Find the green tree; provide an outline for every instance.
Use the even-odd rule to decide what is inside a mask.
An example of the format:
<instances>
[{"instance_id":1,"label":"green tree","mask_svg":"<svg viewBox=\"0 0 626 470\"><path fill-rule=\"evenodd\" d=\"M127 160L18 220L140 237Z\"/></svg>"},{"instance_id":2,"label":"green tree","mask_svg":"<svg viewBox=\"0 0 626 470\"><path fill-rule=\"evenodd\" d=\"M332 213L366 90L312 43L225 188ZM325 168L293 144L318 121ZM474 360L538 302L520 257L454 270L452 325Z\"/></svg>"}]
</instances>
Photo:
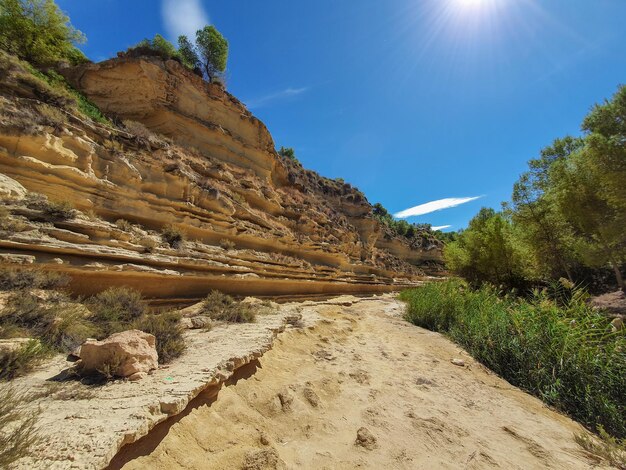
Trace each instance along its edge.
<instances>
[{"instance_id":1,"label":"green tree","mask_svg":"<svg viewBox=\"0 0 626 470\"><path fill-rule=\"evenodd\" d=\"M216 28L211 25L197 31L196 36L196 45L199 53L201 66L207 78L211 80L221 75L226 70L228 54L228 42Z\"/></svg>"},{"instance_id":2,"label":"green tree","mask_svg":"<svg viewBox=\"0 0 626 470\"><path fill-rule=\"evenodd\" d=\"M529 161L530 171L524 173L514 185L510 210L513 222L519 230L519 234L524 240L533 254L535 263L539 269L541 275L551 278L558 278L565 274L573 283L572 267L576 264L572 243L571 230L569 225L558 211L553 197L546 193L550 186L550 169L554 163L565 160L585 145L581 138L566 137L554 141L553 145L543 149L540 158Z\"/></svg>"},{"instance_id":3,"label":"green tree","mask_svg":"<svg viewBox=\"0 0 626 470\"><path fill-rule=\"evenodd\" d=\"M626 247L624 209L622 205L614 202L605 190L606 184L605 177L599 172L587 151L581 151L565 162L561 162L552 169L552 189L560 212L573 228L575 248L585 265L595 267L612 266L619 288L625 289L623 278L620 269L626 258Z\"/></svg>"},{"instance_id":4,"label":"green tree","mask_svg":"<svg viewBox=\"0 0 626 470\"><path fill-rule=\"evenodd\" d=\"M0 47L10 53L37 66L52 65L61 61L66 60L74 64L87 61L86 57L75 46L85 41L84 35L70 24L69 19L58 7L53 0L0 0Z\"/></svg>"},{"instance_id":5,"label":"green tree","mask_svg":"<svg viewBox=\"0 0 626 470\"><path fill-rule=\"evenodd\" d=\"M458 235L458 239L447 244L444 249L444 258L449 269L464 278L473 285L477 286L485 282L512 288L524 285L528 276L527 254L516 235L511 221L502 214L488 208L482 208L478 214L471 220L467 229Z\"/></svg>"},{"instance_id":6,"label":"green tree","mask_svg":"<svg viewBox=\"0 0 626 470\"><path fill-rule=\"evenodd\" d=\"M300 163L297 157L293 148L289 147L288 148L281 146L277 153L283 158L289 160L293 161L293 162L298 164Z\"/></svg>"},{"instance_id":7,"label":"green tree","mask_svg":"<svg viewBox=\"0 0 626 470\"><path fill-rule=\"evenodd\" d=\"M184 65L193 70L200 67L200 60L196 51L196 47L191 42L185 35L178 36L178 51L182 60Z\"/></svg>"}]
</instances>

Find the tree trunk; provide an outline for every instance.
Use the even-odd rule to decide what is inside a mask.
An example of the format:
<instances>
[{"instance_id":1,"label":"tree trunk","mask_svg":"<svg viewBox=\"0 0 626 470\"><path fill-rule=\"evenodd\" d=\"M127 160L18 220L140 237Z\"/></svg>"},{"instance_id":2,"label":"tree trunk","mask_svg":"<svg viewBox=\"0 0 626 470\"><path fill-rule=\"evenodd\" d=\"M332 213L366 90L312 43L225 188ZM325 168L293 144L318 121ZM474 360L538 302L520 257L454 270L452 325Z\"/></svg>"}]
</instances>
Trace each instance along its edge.
<instances>
[{"instance_id":1,"label":"tree trunk","mask_svg":"<svg viewBox=\"0 0 626 470\"><path fill-rule=\"evenodd\" d=\"M611 262L619 288L624 292L626 293L626 287L618 264L614 262Z\"/></svg>"}]
</instances>

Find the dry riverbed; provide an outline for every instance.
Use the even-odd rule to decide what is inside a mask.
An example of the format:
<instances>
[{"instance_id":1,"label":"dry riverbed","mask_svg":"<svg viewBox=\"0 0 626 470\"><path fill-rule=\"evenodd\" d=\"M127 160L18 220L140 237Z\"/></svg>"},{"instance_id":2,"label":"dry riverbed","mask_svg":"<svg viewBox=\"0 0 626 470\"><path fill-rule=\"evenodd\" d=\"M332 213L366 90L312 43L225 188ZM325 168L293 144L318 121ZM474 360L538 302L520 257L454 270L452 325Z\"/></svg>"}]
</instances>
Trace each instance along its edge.
<instances>
[{"instance_id":1,"label":"dry riverbed","mask_svg":"<svg viewBox=\"0 0 626 470\"><path fill-rule=\"evenodd\" d=\"M568 418L549 409L538 400L522 392L483 368L458 347L440 335L412 326L401 319L402 305L390 296L366 299L343 298L328 303L302 303L303 324L289 329L275 340L272 350L239 371L225 385L209 388L199 396L183 414L158 426L145 438L123 449L113 462L112 468L137 469L289 469L293 468L316 469L386 468L415 469L505 468L510 469L570 469L597 468L597 464L574 442L573 435L583 429Z\"/></svg>"}]
</instances>

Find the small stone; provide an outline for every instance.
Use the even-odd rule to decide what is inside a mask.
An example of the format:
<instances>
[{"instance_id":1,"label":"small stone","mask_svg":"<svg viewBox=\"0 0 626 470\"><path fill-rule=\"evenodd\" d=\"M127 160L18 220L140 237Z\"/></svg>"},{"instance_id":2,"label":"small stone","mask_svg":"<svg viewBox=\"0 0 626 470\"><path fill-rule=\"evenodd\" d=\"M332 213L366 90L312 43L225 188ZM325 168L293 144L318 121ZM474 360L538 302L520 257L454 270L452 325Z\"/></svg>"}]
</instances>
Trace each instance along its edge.
<instances>
[{"instance_id":1,"label":"small stone","mask_svg":"<svg viewBox=\"0 0 626 470\"><path fill-rule=\"evenodd\" d=\"M265 446L270 445L270 440L268 435L264 432L262 432L259 438L260 443Z\"/></svg>"},{"instance_id":2,"label":"small stone","mask_svg":"<svg viewBox=\"0 0 626 470\"><path fill-rule=\"evenodd\" d=\"M355 441L355 445L363 447L368 450L373 450L378 445L376 444L377 440L368 429L364 427L360 427L357 432L357 437Z\"/></svg>"},{"instance_id":3,"label":"small stone","mask_svg":"<svg viewBox=\"0 0 626 470\"><path fill-rule=\"evenodd\" d=\"M320 401L319 397L313 389L309 386L308 386L304 388L303 393L304 397L307 401L312 407L317 408L319 405Z\"/></svg>"},{"instance_id":4,"label":"small stone","mask_svg":"<svg viewBox=\"0 0 626 470\"><path fill-rule=\"evenodd\" d=\"M148 375L144 372L137 372L128 377L129 382L130 381L137 381L142 379Z\"/></svg>"},{"instance_id":5,"label":"small stone","mask_svg":"<svg viewBox=\"0 0 626 470\"><path fill-rule=\"evenodd\" d=\"M464 360L456 358L453 358L451 361L451 363L457 366L464 367L465 365L465 364Z\"/></svg>"},{"instance_id":6,"label":"small stone","mask_svg":"<svg viewBox=\"0 0 626 470\"><path fill-rule=\"evenodd\" d=\"M612 331L615 332L622 330L624 327L624 320L619 317L615 317L611 322Z\"/></svg>"}]
</instances>

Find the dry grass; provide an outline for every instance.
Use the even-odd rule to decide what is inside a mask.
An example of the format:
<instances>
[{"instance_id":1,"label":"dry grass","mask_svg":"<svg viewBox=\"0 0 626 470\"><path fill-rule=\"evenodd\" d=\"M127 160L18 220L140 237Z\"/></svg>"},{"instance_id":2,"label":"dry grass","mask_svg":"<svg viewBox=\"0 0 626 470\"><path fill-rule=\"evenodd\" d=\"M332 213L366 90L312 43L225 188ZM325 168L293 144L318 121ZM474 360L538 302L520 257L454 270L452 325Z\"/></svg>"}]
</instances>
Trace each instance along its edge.
<instances>
[{"instance_id":1,"label":"dry grass","mask_svg":"<svg viewBox=\"0 0 626 470\"><path fill-rule=\"evenodd\" d=\"M55 221L63 221L71 219L75 217L77 213L72 204L66 201L49 201L41 208L43 213L51 219Z\"/></svg>"},{"instance_id":2,"label":"dry grass","mask_svg":"<svg viewBox=\"0 0 626 470\"><path fill-rule=\"evenodd\" d=\"M228 251L234 249L236 245L235 244L233 241L226 239L221 239L219 243L221 248Z\"/></svg>"},{"instance_id":3,"label":"dry grass","mask_svg":"<svg viewBox=\"0 0 626 470\"><path fill-rule=\"evenodd\" d=\"M0 205L0 231L4 231L10 233L15 233L23 231L29 226L22 221L11 216L11 211L7 208Z\"/></svg>"},{"instance_id":4,"label":"dry grass","mask_svg":"<svg viewBox=\"0 0 626 470\"><path fill-rule=\"evenodd\" d=\"M581 433L574 436L575 441L584 449L591 454L617 468L622 470L626 470L626 439L618 439L611 436L606 432L602 426L598 426L598 436L592 436L587 433Z\"/></svg>"},{"instance_id":5,"label":"dry grass","mask_svg":"<svg viewBox=\"0 0 626 470\"><path fill-rule=\"evenodd\" d=\"M20 348L9 351L6 350L0 351L0 381L9 381L17 377L22 376L28 373L37 365L49 356L50 351L46 348L37 340L31 340Z\"/></svg>"},{"instance_id":6,"label":"dry grass","mask_svg":"<svg viewBox=\"0 0 626 470\"><path fill-rule=\"evenodd\" d=\"M45 347L65 352L69 352L78 346L88 337L93 336L96 332L94 325L87 319L87 311L60 293L53 295L47 295L45 299L26 290L16 290L11 293L4 308L0 312L1 337L34 337L39 339Z\"/></svg>"},{"instance_id":7,"label":"dry grass","mask_svg":"<svg viewBox=\"0 0 626 470\"><path fill-rule=\"evenodd\" d=\"M177 249L182 247L186 238L186 236L184 232L178 228L170 224L168 224L162 228L161 235L164 241L168 243L171 247Z\"/></svg>"},{"instance_id":8,"label":"dry grass","mask_svg":"<svg viewBox=\"0 0 626 470\"><path fill-rule=\"evenodd\" d=\"M151 253L155 251L155 250L158 246L158 244L153 238L149 237L144 237L140 239L139 239L137 243L143 247L146 254L147 253Z\"/></svg>"},{"instance_id":9,"label":"dry grass","mask_svg":"<svg viewBox=\"0 0 626 470\"><path fill-rule=\"evenodd\" d=\"M13 387L4 387L0 389L0 468L7 468L19 459L27 456L32 446L39 442L39 437L35 426L37 417L35 413L25 411L25 405L31 400L30 396L17 392Z\"/></svg>"},{"instance_id":10,"label":"dry grass","mask_svg":"<svg viewBox=\"0 0 626 470\"><path fill-rule=\"evenodd\" d=\"M8 267L0 267L0 290L13 290L29 288L34 289L57 289L66 287L70 280L68 276L52 271L46 271L39 269L23 269Z\"/></svg>"},{"instance_id":11,"label":"dry grass","mask_svg":"<svg viewBox=\"0 0 626 470\"><path fill-rule=\"evenodd\" d=\"M130 233L134 232L135 226L130 222L124 219L119 219L115 221L115 223L116 227L125 232L130 232Z\"/></svg>"}]
</instances>

